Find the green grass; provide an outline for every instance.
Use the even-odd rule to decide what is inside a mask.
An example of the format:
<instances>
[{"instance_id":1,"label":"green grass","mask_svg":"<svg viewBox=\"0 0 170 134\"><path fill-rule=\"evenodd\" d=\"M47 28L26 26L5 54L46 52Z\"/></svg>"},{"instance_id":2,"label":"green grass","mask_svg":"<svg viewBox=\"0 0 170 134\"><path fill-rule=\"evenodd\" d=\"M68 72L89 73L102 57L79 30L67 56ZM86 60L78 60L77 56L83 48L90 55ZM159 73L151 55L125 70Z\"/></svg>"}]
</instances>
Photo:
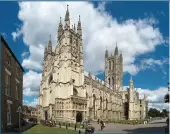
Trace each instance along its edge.
<instances>
[{"instance_id":1,"label":"green grass","mask_svg":"<svg viewBox=\"0 0 170 134\"><path fill-rule=\"evenodd\" d=\"M67 134L65 133L70 134L77 134L78 132L79 131L72 130L61 128L54 128L46 126L44 126L40 124L37 125L24 132L23 134L30 133L59 133L60 132L64 134L64 133Z\"/></svg>"}]
</instances>

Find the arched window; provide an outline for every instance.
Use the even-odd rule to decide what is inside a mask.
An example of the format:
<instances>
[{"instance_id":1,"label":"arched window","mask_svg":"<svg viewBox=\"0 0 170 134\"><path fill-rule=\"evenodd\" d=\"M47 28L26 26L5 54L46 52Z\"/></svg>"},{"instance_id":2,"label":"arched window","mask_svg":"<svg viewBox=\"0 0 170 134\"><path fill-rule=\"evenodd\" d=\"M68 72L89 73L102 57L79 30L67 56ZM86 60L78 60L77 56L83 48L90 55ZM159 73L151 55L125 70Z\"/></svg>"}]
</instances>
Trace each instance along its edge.
<instances>
[{"instance_id":1,"label":"arched window","mask_svg":"<svg viewBox=\"0 0 170 134\"><path fill-rule=\"evenodd\" d=\"M51 83L53 79L53 75L51 74L49 78L49 85Z\"/></svg>"},{"instance_id":2,"label":"arched window","mask_svg":"<svg viewBox=\"0 0 170 134\"><path fill-rule=\"evenodd\" d=\"M97 96L93 95L93 106L95 110L95 105L96 97Z\"/></svg>"},{"instance_id":3,"label":"arched window","mask_svg":"<svg viewBox=\"0 0 170 134\"><path fill-rule=\"evenodd\" d=\"M75 89L77 88L73 88L73 96L77 96L78 94L77 90Z\"/></svg>"},{"instance_id":4,"label":"arched window","mask_svg":"<svg viewBox=\"0 0 170 134\"><path fill-rule=\"evenodd\" d=\"M88 99L88 93L86 91L86 99Z\"/></svg>"},{"instance_id":5,"label":"arched window","mask_svg":"<svg viewBox=\"0 0 170 134\"><path fill-rule=\"evenodd\" d=\"M18 84L16 84L16 96L15 96L18 101L19 96L18 89Z\"/></svg>"},{"instance_id":6,"label":"arched window","mask_svg":"<svg viewBox=\"0 0 170 134\"><path fill-rule=\"evenodd\" d=\"M114 78L112 76L112 86L114 86Z\"/></svg>"},{"instance_id":7,"label":"arched window","mask_svg":"<svg viewBox=\"0 0 170 134\"><path fill-rule=\"evenodd\" d=\"M125 98L126 103L128 100L128 95L126 93Z\"/></svg>"},{"instance_id":8,"label":"arched window","mask_svg":"<svg viewBox=\"0 0 170 134\"><path fill-rule=\"evenodd\" d=\"M111 70L111 61L109 61L109 70Z\"/></svg>"},{"instance_id":9,"label":"arched window","mask_svg":"<svg viewBox=\"0 0 170 134\"><path fill-rule=\"evenodd\" d=\"M106 98L106 111L108 108L108 100Z\"/></svg>"},{"instance_id":10,"label":"arched window","mask_svg":"<svg viewBox=\"0 0 170 134\"><path fill-rule=\"evenodd\" d=\"M100 108L102 108L102 97L100 97Z\"/></svg>"},{"instance_id":11,"label":"arched window","mask_svg":"<svg viewBox=\"0 0 170 134\"><path fill-rule=\"evenodd\" d=\"M109 84L110 86L110 78L108 78Z\"/></svg>"}]
</instances>

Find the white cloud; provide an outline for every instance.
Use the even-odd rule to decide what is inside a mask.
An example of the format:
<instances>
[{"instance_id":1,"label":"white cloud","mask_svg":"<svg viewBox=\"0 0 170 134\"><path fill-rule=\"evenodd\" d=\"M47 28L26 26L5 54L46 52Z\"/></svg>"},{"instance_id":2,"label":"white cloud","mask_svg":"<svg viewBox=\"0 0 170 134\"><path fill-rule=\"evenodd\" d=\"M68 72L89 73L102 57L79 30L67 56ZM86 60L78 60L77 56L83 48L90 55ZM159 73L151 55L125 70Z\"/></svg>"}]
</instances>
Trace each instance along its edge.
<instances>
[{"instance_id":1,"label":"white cloud","mask_svg":"<svg viewBox=\"0 0 170 134\"><path fill-rule=\"evenodd\" d=\"M38 103L38 99L34 98L32 101L24 100L23 101L24 105L35 107L36 107L36 106Z\"/></svg>"},{"instance_id":2,"label":"white cloud","mask_svg":"<svg viewBox=\"0 0 170 134\"><path fill-rule=\"evenodd\" d=\"M33 90L29 88L25 88L23 91L23 94L26 96L38 96L38 92L39 94L38 90Z\"/></svg>"},{"instance_id":3,"label":"white cloud","mask_svg":"<svg viewBox=\"0 0 170 134\"><path fill-rule=\"evenodd\" d=\"M141 70L134 64L135 57L148 52L154 51L156 46L164 42L162 35L159 30L159 29L154 26L158 22L152 18L148 18L136 20L131 19L124 21L121 23L117 22L117 20L108 14L105 10L105 4L101 3L98 8L95 9L91 3L85 2L21 2L19 4L20 8L18 18L24 23L20 30L23 35L23 39L25 44L29 46L30 55L28 58L24 59L22 65L28 69L41 70L42 66L43 56L43 50L45 45L49 38L50 33L52 36L53 46L57 46L57 31L60 15L63 20L65 15L66 9L66 5L69 4L70 15L71 21L71 26L74 22L77 24L79 13L81 16L82 27L83 33L84 57L85 70L89 71L96 72L100 71L104 69L104 56L106 45L108 48L110 53L114 51L115 45L117 40L119 49L123 53L124 61L124 72L128 72L132 74L135 74ZM18 34L12 36L15 38L19 36ZM18 31L15 33L19 33Z\"/></svg>"},{"instance_id":4,"label":"white cloud","mask_svg":"<svg viewBox=\"0 0 170 134\"><path fill-rule=\"evenodd\" d=\"M22 35L22 29L21 31L18 27L16 31L17 32L12 32L13 40L16 41L16 39Z\"/></svg>"},{"instance_id":5,"label":"white cloud","mask_svg":"<svg viewBox=\"0 0 170 134\"><path fill-rule=\"evenodd\" d=\"M168 63L168 59L166 58L159 60L155 60L151 58L147 59L145 59L141 60L141 62L140 69L144 69L142 70L149 68L151 68L153 70L157 67L155 66L160 66L161 67L166 63Z\"/></svg>"},{"instance_id":6,"label":"white cloud","mask_svg":"<svg viewBox=\"0 0 170 134\"><path fill-rule=\"evenodd\" d=\"M164 103L164 97L167 93L168 91L167 87L161 87L155 90L145 89L137 88L139 89L137 89L140 95L142 95L146 94L147 98L147 100L151 103Z\"/></svg>"},{"instance_id":7,"label":"white cloud","mask_svg":"<svg viewBox=\"0 0 170 134\"><path fill-rule=\"evenodd\" d=\"M21 56L23 57L21 58L26 58L29 53L30 52L23 52Z\"/></svg>"},{"instance_id":8,"label":"white cloud","mask_svg":"<svg viewBox=\"0 0 170 134\"><path fill-rule=\"evenodd\" d=\"M24 74L23 81L23 89L24 87L23 94L26 96L37 96L38 94L40 83L42 78L41 73L38 73L31 70L28 71L28 72Z\"/></svg>"}]
</instances>

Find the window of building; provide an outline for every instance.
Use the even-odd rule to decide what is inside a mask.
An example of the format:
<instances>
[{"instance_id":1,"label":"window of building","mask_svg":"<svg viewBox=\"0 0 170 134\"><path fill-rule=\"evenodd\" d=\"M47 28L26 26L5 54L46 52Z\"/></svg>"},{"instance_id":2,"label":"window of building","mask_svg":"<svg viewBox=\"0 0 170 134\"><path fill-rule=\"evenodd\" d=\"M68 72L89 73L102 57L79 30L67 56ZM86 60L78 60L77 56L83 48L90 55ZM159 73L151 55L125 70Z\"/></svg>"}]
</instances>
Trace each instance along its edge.
<instances>
[{"instance_id":1,"label":"window of building","mask_svg":"<svg viewBox=\"0 0 170 134\"><path fill-rule=\"evenodd\" d=\"M19 68L20 67L16 66L16 74L20 75L19 74Z\"/></svg>"},{"instance_id":2,"label":"window of building","mask_svg":"<svg viewBox=\"0 0 170 134\"><path fill-rule=\"evenodd\" d=\"M108 80L109 82L109 86L110 84L110 78Z\"/></svg>"},{"instance_id":3,"label":"window of building","mask_svg":"<svg viewBox=\"0 0 170 134\"><path fill-rule=\"evenodd\" d=\"M11 125L11 104L8 103L7 110L7 125Z\"/></svg>"},{"instance_id":4,"label":"window of building","mask_svg":"<svg viewBox=\"0 0 170 134\"><path fill-rule=\"evenodd\" d=\"M76 89L74 87L73 90L73 95L76 96L78 95L78 93Z\"/></svg>"},{"instance_id":5,"label":"window of building","mask_svg":"<svg viewBox=\"0 0 170 134\"><path fill-rule=\"evenodd\" d=\"M49 80L49 84L52 82L53 78L52 74L51 76L50 74Z\"/></svg>"},{"instance_id":6,"label":"window of building","mask_svg":"<svg viewBox=\"0 0 170 134\"><path fill-rule=\"evenodd\" d=\"M112 76L112 86L114 86L114 78Z\"/></svg>"},{"instance_id":7,"label":"window of building","mask_svg":"<svg viewBox=\"0 0 170 134\"><path fill-rule=\"evenodd\" d=\"M10 87L11 83L11 79L10 75L6 73L6 78L5 82L6 86L6 95L10 96L10 91L11 85Z\"/></svg>"},{"instance_id":8,"label":"window of building","mask_svg":"<svg viewBox=\"0 0 170 134\"><path fill-rule=\"evenodd\" d=\"M18 101L19 97L19 92L18 94L19 88L19 84L17 82L16 87L16 98Z\"/></svg>"},{"instance_id":9,"label":"window of building","mask_svg":"<svg viewBox=\"0 0 170 134\"><path fill-rule=\"evenodd\" d=\"M72 79L72 82L75 83L75 79Z\"/></svg>"},{"instance_id":10,"label":"window of building","mask_svg":"<svg viewBox=\"0 0 170 134\"><path fill-rule=\"evenodd\" d=\"M86 91L86 99L88 99L88 93Z\"/></svg>"},{"instance_id":11,"label":"window of building","mask_svg":"<svg viewBox=\"0 0 170 134\"><path fill-rule=\"evenodd\" d=\"M102 108L102 97L100 97L100 108Z\"/></svg>"},{"instance_id":12,"label":"window of building","mask_svg":"<svg viewBox=\"0 0 170 134\"><path fill-rule=\"evenodd\" d=\"M11 65L11 57L7 52L6 57L6 63L9 65Z\"/></svg>"},{"instance_id":13,"label":"window of building","mask_svg":"<svg viewBox=\"0 0 170 134\"><path fill-rule=\"evenodd\" d=\"M109 61L109 70L111 70L111 61Z\"/></svg>"}]
</instances>

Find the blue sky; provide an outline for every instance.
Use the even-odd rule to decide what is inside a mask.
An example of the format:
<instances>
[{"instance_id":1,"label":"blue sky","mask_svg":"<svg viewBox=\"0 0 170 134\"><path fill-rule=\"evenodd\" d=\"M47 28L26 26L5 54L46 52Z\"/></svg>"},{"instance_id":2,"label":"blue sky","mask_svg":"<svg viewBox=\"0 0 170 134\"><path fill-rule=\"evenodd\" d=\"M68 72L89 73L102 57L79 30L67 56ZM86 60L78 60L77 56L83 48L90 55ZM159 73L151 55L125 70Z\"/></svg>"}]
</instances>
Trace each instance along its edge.
<instances>
[{"instance_id":1,"label":"blue sky","mask_svg":"<svg viewBox=\"0 0 170 134\"><path fill-rule=\"evenodd\" d=\"M118 23L113 29L117 26L121 27L125 21L130 20L138 21L139 19L143 21L147 18L154 20L155 22L151 24L147 22L147 25L152 27L154 29L150 32L155 32L159 31L159 38L161 35L162 40L155 43L151 44L152 48L145 52L141 52L139 51L134 54L136 58L132 62L135 66L139 67L143 66L143 69L140 69L134 73L130 73L134 70L129 70L130 61L127 65L128 69L124 72L123 85L127 86L129 82L130 75L134 76L133 77L134 83L136 88L147 89L152 91L167 87L168 77L169 72L168 67L168 59L169 51L168 47L169 27L169 2L111 2L103 3L99 2L95 2L91 4L85 4L91 11L98 12L100 7L100 12L106 14L111 17L112 21ZM34 37L29 37L29 33L31 36L31 31L28 31L32 26L35 22L35 26L38 22L39 16L36 21L35 16L28 14L33 14L33 10L31 10L32 6L29 10L23 8L26 8L23 3L19 6L18 2L0 2L0 9L4 12L0 12L1 20L0 31L8 43L10 47L18 59L25 69L25 73L24 77L28 82L31 78L30 74L37 76L40 82L41 69L34 68L34 66L30 65L37 61L41 61L38 65L42 64L43 54L43 48L39 46L44 46L45 41L44 40L48 41L48 35L52 32L57 34L57 29L53 28L47 24L47 28L43 31L47 30L42 36L42 42ZM84 41L85 46L84 49L86 50L84 55L85 61L85 69L94 73L103 70L103 62L99 63L97 52L95 58L94 56L94 60L102 66L97 70L95 66L92 70L89 68L94 66L89 62L88 64L88 53L93 53L95 54L94 50L92 51L93 46L86 45L88 37L89 36L85 36ZM32 102L31 104L35 104L33 103L37 97L38 85L34 86L31 86L31 81L30 84L23 86L27 89L27 94L24 94L25 103ZM40 55L35 55L31 49L34 45L34 42L37 49L40 48L37 53L40 53ZM104 80L104 73L101 73L96 76ZM32 29L33 36L36 32L37 29ZM56 16L50 18L50 19L55 17L57 20L59 17L57 13ZM113 47L108 47L113 49L109 52L114 52L114 44ZM40 56L42 58L34 60L34 58ZM101 17L95 17L102 19L103 15L97 15ZM81 16L86 15L82 10ZM26 23L30 24L29 28L26 27ZM69 4L70 8L74 6L74 4ZM131 47L137 47L140 45L136 44L136 46L128 46ZM104 55L104 50L101 49L102 55ZM15 32L16 38L11 34ZM111 36L110 40L116 41ZM129 23L124 26L128 26L133 23ZM66 14L63 12L63 8L61 15ZM58 23L56 22L56 28L58 27ZM21 55L26 52L24 57ZM134 23L133 22L134 26L139 25ZM37 34L42 32L38 30ZM32 95L29 94L29 91L32 92ZM42 13L46 12L46 8ZM54 36L52 35L52 38L57 38ZM118 45L119 48L119 41L121 45L121 42L119 40ZM97 49L101 48L97 45ZM29 18L34 18L34 21ZM43 24L43 19L40 18L42 22ZM44 34L45 34L45 39L43 38ZM102 47L105 48L104 43ZM151 33L147 32L146 35ZM36 36L40 36L41 39L41 34ZM21 13L19 18L19 12ZM36 12L35 15L39 15ZM44 23L46 19L44 17ZM96 39L96 45L98 42ZM56 44L52 45L56 47ZM148 62L147 59L151 59ZM28 66L28 60L30 64ZM84 25L86 25L84 20ZM128 34L126 32L125 36ZM134 38L135 36L130 37ZM22 31L21 33L18 31ZM93 7L90 6L93 5ZM28 35L28 37L25 36ZM134 45L134 43L131 44ZM126 55L129 56L129 54Z\"/></svg>"}]
</instances>

